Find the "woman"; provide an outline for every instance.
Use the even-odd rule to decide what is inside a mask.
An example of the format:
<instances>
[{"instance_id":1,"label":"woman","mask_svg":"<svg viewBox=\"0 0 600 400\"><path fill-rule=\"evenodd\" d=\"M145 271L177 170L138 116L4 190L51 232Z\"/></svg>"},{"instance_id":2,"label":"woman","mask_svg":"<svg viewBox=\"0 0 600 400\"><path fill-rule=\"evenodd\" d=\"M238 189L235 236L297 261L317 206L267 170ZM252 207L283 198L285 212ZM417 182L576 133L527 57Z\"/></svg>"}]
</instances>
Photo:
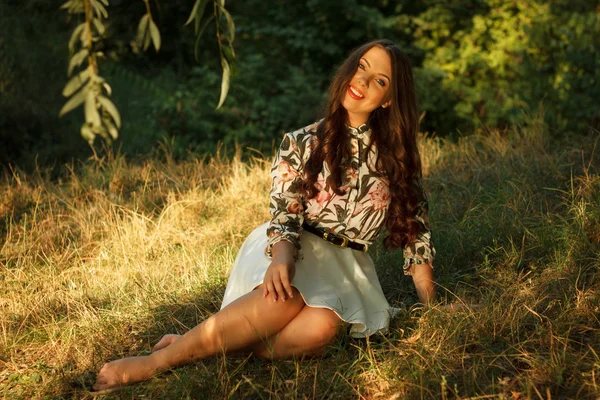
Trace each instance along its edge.
<instances>
[{"instance_id":1,"label":"woman","mask_svg":"<svg viewBox=\"0 0 600 400\"><path fill-rule=\"evenodd\" d=\"M272 167L273 184L270 201L271 221L254 230L240 249L229 280L221 310L184 335L166 335L154 347L151 356L123 358L103 365L93 389L99 391L146 379L160 371L223 352L250 351L262 357L277 358L321 354L343 326L350 324L350 335L364 337L387 329L389 321L389 306L383 294L371 259L365 252L385 224L388 234L383 243L389 247L404 247L404 273L412 275L420 301L426 304L435 298L432 265L434 253L427 221L427 203L420 184L421 167L416 142L418 114L410 65L404 53L389 40L380 40L365 44L353 52L338 70L331 84L326 117L318 123L285 135Z\"/></svg>"}]
</instances>

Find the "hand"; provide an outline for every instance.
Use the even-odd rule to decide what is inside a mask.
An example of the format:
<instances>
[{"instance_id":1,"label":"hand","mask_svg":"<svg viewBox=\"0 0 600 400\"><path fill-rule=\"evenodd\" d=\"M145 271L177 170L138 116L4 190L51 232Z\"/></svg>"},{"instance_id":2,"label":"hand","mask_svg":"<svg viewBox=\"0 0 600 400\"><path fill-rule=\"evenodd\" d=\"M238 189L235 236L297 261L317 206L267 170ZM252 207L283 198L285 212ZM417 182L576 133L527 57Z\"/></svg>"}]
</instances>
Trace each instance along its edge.
<instances>
[{"instance_id":1,"label":"hand","mask_svg":"<svg viewBox=\"0 0 600 400\"><path fill-rule=\"evenodd\" d=\"M293 296L293 291L290 283L295 275L295 262L294 258L295 248L290 242L284 241L280 241L273 246L273 256L272 261L265 274L263 285L263 297L271 295L274 301L280 299L283 303L286 299L286 293L291 299Z\"/></svg>"}]
</instances>

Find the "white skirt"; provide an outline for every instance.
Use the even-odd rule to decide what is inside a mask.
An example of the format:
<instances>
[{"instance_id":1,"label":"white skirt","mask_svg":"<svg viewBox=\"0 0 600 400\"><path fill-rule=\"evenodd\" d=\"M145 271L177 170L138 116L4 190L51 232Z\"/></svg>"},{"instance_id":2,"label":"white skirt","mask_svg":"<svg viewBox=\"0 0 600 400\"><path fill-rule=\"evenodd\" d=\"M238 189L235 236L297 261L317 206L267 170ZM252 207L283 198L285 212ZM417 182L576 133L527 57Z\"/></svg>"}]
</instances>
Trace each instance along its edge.
<instances>
[{"instance_id":1,"label":"white skirt","mask_svg":"<svg viewBox=\"0 0 600 400\"><path fill-rule=\"evenodd\" d=\"M390 318L390 307L383 293L371 258L368 254L348 248L339 248L308 232L301 234L301 242L303 258L296 262L296 272L291 284L298 289L307 305L312 307L327 308L333 311L344 321L351 324L350 333L351 337L367 337L379 331L383 333L387 332ZM263 254L267 243L266 230L269 223L265 223L254 230L245 241L237 254L225 292L221 309L240 297L250 292L263 282L265 272L272 261Z\"/></svg>"}]
</instances>

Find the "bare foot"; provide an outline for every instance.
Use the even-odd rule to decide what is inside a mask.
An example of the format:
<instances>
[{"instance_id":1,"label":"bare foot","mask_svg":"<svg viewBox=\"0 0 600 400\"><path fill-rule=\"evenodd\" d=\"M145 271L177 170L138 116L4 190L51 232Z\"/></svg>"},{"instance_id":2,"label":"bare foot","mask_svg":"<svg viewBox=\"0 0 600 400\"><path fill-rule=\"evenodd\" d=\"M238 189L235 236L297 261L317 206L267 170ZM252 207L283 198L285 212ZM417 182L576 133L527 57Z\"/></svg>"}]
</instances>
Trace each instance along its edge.
<instances>
[{"instance_id":1,"label":"bare foot","mask_svg":"<svg viewBox=\"0 0 600 400\"><path fill-rule=\"evenodd\" d=\"M117 388L118 387L147 379L151 377L157 372L157 368L149 356L142 356L140 357L131 357L121 359L105 364L99 372L95 383L93 386L93 391L100 391Z\"/></svg>"},{"instance_id":2,"label":"bare foot","mask_svg":"<svg viewBox=\"0 0 600 400\"><path fill-rule=\"evenodd\" d=\"M153 346L152 352L155 352L162 349L167 347L174 342L181 338L181 335L173 334L167 334L162 337L162 338L158 343Z\"/></svg>"}]
</instances>

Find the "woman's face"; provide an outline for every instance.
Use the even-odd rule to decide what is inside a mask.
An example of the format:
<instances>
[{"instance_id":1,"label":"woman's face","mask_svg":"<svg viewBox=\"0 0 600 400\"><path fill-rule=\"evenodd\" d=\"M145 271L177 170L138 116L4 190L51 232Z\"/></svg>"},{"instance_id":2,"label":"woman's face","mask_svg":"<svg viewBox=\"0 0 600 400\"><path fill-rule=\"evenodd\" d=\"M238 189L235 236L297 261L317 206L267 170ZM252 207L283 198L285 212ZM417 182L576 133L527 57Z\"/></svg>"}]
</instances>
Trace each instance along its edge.
<instances>
[{"instance_id":1,"label":"woman's face","mask_svg":"<svg viewBox=\"0 0 600 400\"><path fill-rule=\"evenodd\" d=\"M349 126L358 127L367 121L372 111L379 107L389 107L390 101L386 100L391 83L391 61L389 56L385 50L378 46L374 46L363 55L360 59L355 73L350 82L342 100L343 107L348 111Z\"/></svg>"}]
</instances>

